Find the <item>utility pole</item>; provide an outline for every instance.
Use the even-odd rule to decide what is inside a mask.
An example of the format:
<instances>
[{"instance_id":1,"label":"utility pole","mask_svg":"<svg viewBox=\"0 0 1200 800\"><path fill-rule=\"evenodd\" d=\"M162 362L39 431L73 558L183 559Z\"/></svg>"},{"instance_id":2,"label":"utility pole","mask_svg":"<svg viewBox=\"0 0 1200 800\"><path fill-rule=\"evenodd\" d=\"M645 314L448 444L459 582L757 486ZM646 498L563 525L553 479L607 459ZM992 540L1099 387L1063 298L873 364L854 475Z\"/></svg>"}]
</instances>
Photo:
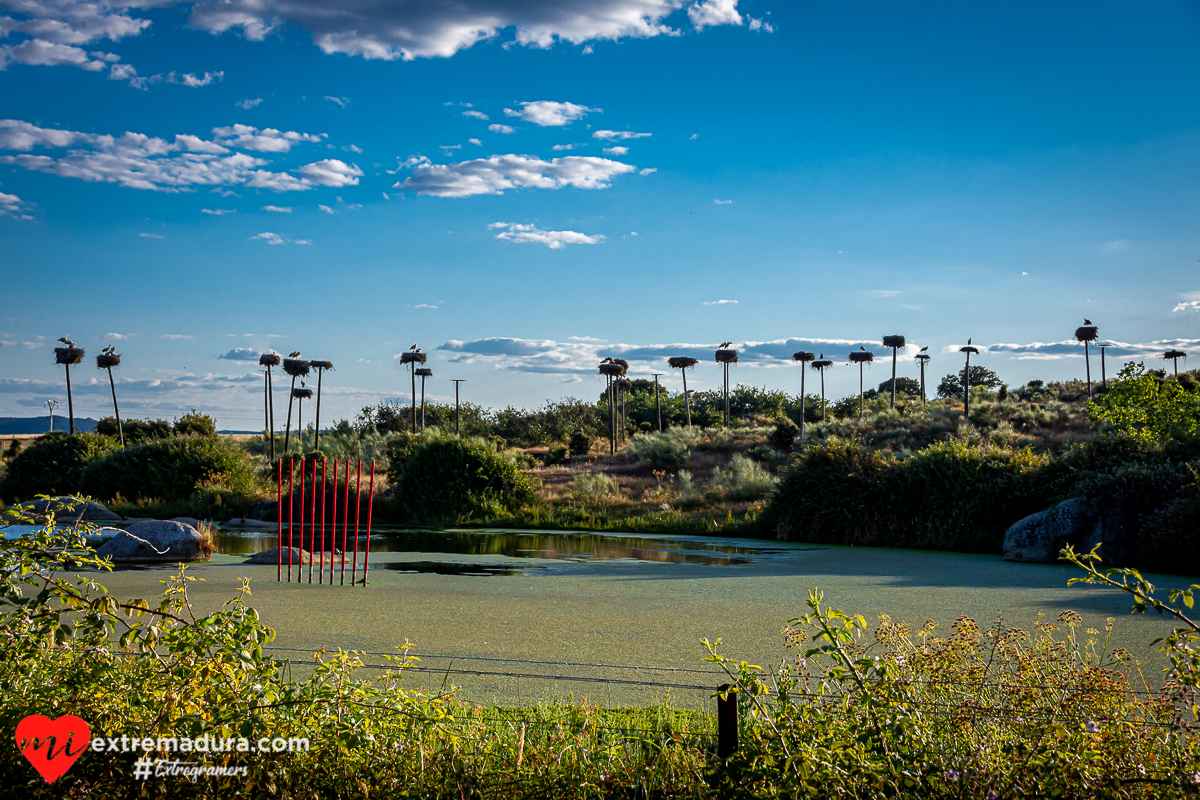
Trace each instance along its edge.
<instances>
[{"instance_id":1,"label":"utility pole","mask_svg":"<svg viewBox=\"0 0 1200 800\"><path fill-rule=\"evenodd\" d=\"M657 419L657 427L660 434L663 430L661 412L661 404L659 390L659 383L658 378L663 374L659 373L654 373L653 375L655 382L656 415Z\"/></svg>"},{"instance_id":2,"label":"utility pole","mask_svg":"<svg viewBox=\"0 0 1200 800\"><path fill-rule=\"evenodd\" d=\"M49 409L50 417L50 432L53 432L54 409L58 407L59 403L55 400L47 400L43 405Z\"/></svg>"},{"instance_id":3,"label":"utility pole","mask_svg":"<svg viewBox=\"0 0 1200 800\"><path fill-rule=\"evenodd\" d=\"M466 379L453 379L455 386L455 398L456 402L455 406L456 410L456 437L461 437L461 419L460 415L459 386Z\"/></svg>"}]
</instances>

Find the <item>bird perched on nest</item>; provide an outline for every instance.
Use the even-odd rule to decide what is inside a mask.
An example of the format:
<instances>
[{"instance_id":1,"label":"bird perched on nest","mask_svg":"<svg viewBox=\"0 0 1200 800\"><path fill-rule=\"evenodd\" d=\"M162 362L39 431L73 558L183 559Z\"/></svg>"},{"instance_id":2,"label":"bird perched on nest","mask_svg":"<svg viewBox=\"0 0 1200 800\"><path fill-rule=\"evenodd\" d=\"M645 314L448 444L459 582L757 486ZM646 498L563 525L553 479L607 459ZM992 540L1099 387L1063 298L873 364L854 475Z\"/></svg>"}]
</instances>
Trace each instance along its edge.
<instances>
[{"instance_id":1,"label":"bird perched on nest","mask_svg":"<svg viewBox=\"0 0 1200 800\"><path fill-rule=\"evenodd\" d=\"M865 346L860 345L860 351L866 351L866 350Z\"/></svg>"},{"instance_id":2,"label":"bird perched on nest","mask_svg":"<svg viewBox=\"0 0 1200 800\"><path fill-rule=\"evenodd\" d=\"M732 342L725 342L720 345L721 350L722 349L728 348L730 345L731 347Z\"/></svg>"},{"instance_id":3,"label":"bird perched on nest","mask_svg":"<svg viewBox=\"0 0 1200 800\"><path fill-rule=\"evenodd\" d=\"M929 348L930 347L926 346L922 348L921 348L919 352L926 352Z\"/></svg>"},{"instance_id":4,"label":"bird perched on nest","mask_svg":"<svg viewBox=\"0 0 1200 800\"><path fill-rule=\"evenodd\" d=\"M102 353L106 355L111 355L115 354L115 346L110 345L102 350Z\"/></svg>"},{"instance_id":5,"label":"bird perched on nest","mask_svg":"<svg viewBox=\"0 0 1200 800\"><path fill-rule=\"evenodd\" d=\"M972 338L970 337L969 336L968 343L966 344L971 345L972 343Z\"/></svg>"},{"instance_id":6,"label":"bird perched on nest","mask_svg":"<svg viewBox=\"0 0 1200 800\"><path fill-rule=\"evenodd\" d=\"M296 358L301 355L300 351L295 351L289 354L289 358Z\"/></svg>"},{"instance_id":7,"label":"bird perched on nest","mask_svg":"<svg viewBox=\"0 0 1200 800\"><path fill-rule=\"evenodd\" d=\"M612 363L613 359L610 357L607 357L604 359L599 363Z\"/></svg>"},{"instance_id":8,"label":"bird perched on nest","mask_svg":"<svg viewBox=\"0 0 1200 800\"><path fill-rule=\"evenodd\" d=\"M58 339L59 342L62 343L68 347L72 347L72 348L76 346L74 342L67 337L63 337Z\"/></svg>"},{"instance_id":9,"label":"bird perched on nest","mask_svg":"<svg viewBox=\"0 0 1200 800\"><path fill-rule=\"evenodd\" d=\"M409 350L415 352L419 350L418 345L415 343L410 346Z\"/></svg>"},{"instance_id":10,"label":"bird perched on nest","mask_svg":"<svg viewBox=\"0 0 1200 800\"><path fill-rule=\"evenodd\" d=\"M822 360L824 360L824 356L823 352L821 352L819 358Z\"/></svg>"},{"instance_id":11,"label":"bird perched on nest","mask_svg":"<svg viewBox=\"0 0 1200 800\"><path fill-rule=\"evenodd\" d=\"M1088 326L1090 326L1093 324L1090 319L1085 318L1084 320L1084 324Z\"/></svg>"}]
</instances>

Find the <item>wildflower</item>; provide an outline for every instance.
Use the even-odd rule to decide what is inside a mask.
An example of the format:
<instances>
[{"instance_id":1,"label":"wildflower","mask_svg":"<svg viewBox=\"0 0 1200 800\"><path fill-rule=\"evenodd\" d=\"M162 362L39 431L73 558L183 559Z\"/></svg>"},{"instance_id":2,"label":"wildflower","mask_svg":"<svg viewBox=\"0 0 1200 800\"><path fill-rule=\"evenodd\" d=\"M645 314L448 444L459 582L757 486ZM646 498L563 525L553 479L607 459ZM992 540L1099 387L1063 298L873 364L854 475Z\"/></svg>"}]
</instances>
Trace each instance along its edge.
<instances>
[{"instance_id":1,"label":"wildflower","mask_svg":"<svg viewBox=\"0 0 1200 800\"><path fill-rule=\"evenodd\" d=\"M996 792L990 790L986 793L985 798L987 800L998 800L999 796Z\"/></svg>"},{"instance_id":2,"label":"wildflower","mask_svg":"<svg viewBox=\"0 0 1200 800\"><path fill-rule=\"evenodd\" d=\"M1087 732L1090 733L1095 734L1100 732L1100 725L1095 721L1088 721L1085 726Z\"/></svg>"},{"instance_id":3,"label":"wildflower","mask_svg":"<svg viewBox=\"0 0 1200 800\"><path fill-rule=\"evenodd\" d=\"M951 781L958 781L960 774L957 770L951 769L946 772L945 775L946 778Z\"/></svg>"}]
</instances>

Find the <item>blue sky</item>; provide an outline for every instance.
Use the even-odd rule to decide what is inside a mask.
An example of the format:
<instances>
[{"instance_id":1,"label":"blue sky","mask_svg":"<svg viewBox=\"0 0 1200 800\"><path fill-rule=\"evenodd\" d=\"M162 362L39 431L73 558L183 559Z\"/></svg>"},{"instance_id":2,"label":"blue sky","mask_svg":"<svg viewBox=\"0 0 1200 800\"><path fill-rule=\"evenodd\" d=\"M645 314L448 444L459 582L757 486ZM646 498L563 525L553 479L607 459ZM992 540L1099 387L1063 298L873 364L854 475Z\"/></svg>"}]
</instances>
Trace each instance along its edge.
<instances>
[{"instance_id":1,"label":"blue sky","mask_svg":"<svg viewBox=\"0 0 1200 800\"><path fill-rule=\"evenodd\" d=\"M959 366L957 348L972 336L984 363L1010 382L1083 376L1081 349L1066 342L1085 316L1097 323L1117 359L1200 348L1200 162L1200 11L1195 3L1074 3L991 6L754 0L467 0L456 4L348 2L329 15L320 1L159 3L147 8L56 0L0 0L0 254L6 301L0 311L0 415L35 415L48 397L66 401L49 347L67 334L93 355L111 342L124 357L118 389L129 415L171 417L195 405L237 429L261 420L257 354L269 348L334 361L324 397L332 419L383 397L407 397L407 379L394 357L415 341L430 353L431 397L453 397L451 378L465 378L463 397L494 406L600 393L596 362L609 354L630 359L635 376L665 370L666 355L703 356L688 385L715 389L721 377L711 346L730 339L744 351L734 380L798 391L791 351L811 348L835 359L827 384L834 398L857 390L857 370L842 367L849 351L899 332L911 343L901 374L915 374L910 355L928 344L935 378ZM91 367L76 372L79 415L108 414L107 385ZM877 363L867 380L884 381L888 368Z\"/></svg>"}]
</instances>

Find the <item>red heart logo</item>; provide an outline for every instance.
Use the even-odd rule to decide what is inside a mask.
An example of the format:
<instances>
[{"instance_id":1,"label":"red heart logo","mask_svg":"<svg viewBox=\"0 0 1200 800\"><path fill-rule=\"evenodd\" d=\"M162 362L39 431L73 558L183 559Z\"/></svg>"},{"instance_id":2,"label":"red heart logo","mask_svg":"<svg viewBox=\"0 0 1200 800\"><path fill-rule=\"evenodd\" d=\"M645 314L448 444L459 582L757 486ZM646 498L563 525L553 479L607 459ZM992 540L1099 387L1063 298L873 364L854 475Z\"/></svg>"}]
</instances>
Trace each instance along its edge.
<instances>
[{"instance_id":1,"label":"red heart logo","mask_svg":"<svg viewBox=\"0 0 1200 800\"><path fill-rule=\"evenodd\" d=\"M78 716L64 715L54 720L42 715L30 715L21 720L16 729L16 741L19 749L49 784L53 783L69 769L90 744L90 730L88 724Z\"/></svg>"}]
</instances>

